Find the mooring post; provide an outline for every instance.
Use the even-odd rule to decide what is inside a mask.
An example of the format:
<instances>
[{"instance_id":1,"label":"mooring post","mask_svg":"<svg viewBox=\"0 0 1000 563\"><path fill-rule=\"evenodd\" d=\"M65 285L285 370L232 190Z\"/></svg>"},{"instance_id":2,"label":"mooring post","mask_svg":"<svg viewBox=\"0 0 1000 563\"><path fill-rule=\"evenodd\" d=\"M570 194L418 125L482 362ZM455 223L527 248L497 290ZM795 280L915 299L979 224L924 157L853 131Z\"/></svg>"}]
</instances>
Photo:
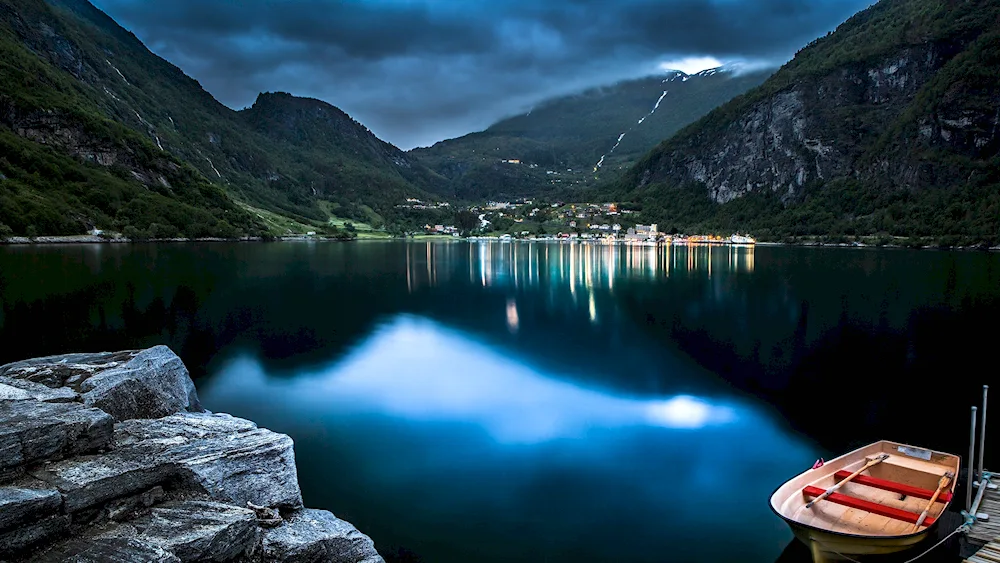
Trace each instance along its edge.
<instances>
[{"instance_id":1,"label":"mooring post","mask_svg":"<svg viewBox=\"0 0 1000 563\"><path fill-rule=\"evenodd\" d=\"M972 405L971 410L970 445L967 465L966 506L966 511L971 513L972 505L972 492L974 485L975 444L976 440L977 407Z\"/></svg>"},{"instance_id":2,"label":"mooring post","mask_svg":"<svg viewBox=\"0 0 1000 563\"><path fill-rule=\"evenodd\" d=\"M980 424L978 473L980 482L983 485L985 476L984 469L985 445L986 420L987 408L987 401L988 385L983 385L983 399L982 410L980 418Z\"/></svg>"}]
</instances>

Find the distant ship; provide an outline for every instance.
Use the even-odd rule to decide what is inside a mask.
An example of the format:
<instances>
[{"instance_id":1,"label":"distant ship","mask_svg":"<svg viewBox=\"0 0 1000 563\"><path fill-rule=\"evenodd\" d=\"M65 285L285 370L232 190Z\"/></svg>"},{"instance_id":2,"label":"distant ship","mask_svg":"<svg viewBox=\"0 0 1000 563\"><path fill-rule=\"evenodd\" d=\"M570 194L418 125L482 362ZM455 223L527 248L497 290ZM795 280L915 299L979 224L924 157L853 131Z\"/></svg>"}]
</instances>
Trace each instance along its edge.
<instances>
[{"instance_id":1,"label":"distant ship","mask_svg":"<svg viewBox=\"0 0 1000 563\"><path fill-rule=\"evenodd\" d=\"M757 241L755 239L749 236L735 234L730 237L730 242L735 245L754 245Z\"/></svg>"}]
</instances>

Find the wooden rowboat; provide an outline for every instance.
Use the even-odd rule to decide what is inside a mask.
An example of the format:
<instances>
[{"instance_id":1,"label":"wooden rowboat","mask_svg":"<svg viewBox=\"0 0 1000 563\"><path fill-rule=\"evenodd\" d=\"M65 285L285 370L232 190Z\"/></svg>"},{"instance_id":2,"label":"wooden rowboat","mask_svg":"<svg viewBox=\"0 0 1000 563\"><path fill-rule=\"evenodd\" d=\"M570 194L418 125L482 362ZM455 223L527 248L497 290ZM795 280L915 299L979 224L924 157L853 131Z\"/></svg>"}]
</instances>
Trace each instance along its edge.
<instances>
[{"instance_id":1,"label":"wooden rowboat","mask_svg":"<svg viewBox=\"0 0 1000 563\"><path fill-rule=\"evenodd\" d=\"M924 540L952 500L960 465L958 456L887 441L880 441L821 464L798 475L780 486L770 497L771 509L788 523L796 537L810 547L815 563L849 557L894 553L905 550Z\"/></svg>"}]
</instances>

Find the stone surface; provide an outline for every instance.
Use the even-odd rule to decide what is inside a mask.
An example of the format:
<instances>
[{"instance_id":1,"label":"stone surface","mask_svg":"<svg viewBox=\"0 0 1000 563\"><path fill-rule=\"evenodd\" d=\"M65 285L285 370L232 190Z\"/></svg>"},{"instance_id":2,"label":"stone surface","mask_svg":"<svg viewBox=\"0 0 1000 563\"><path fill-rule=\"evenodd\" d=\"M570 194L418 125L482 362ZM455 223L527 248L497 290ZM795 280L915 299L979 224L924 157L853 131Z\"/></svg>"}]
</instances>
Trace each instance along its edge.
<instances>
[{"instance_id":1,"label":"stone surface","mask_svg":"<svg viewBox=\"0 0 1000 563\"><path fill-rule=\"evenodd\" d=\"M42 384L27 380L21 380L12 378L0 377L0 400L22 400L31 399L46 402L76 402L81 400L80 395L71 389L63 387L55 388L50 388Z\"/></svg>"},{"instance_id":2,"label":"stone surface","mask_svg":"<svg viewBox=\"0 0 1000 563\"><path fill-rule=\"evenodd\" d=\"M0 530L6 530L30 521L57 513L62 503L62 498L58 491L50 489L32 489L9 487L0 487Z\"/></svg>"},{"instance_id":3,"label":"stone surface","mask_svg":"<svg viewBox=\"0 0 1000 563\"><path fill-rule=\"evenodd\" d=\"M146 350L95 354L73 354L34 359L0 366L0 377L22 380L41 384L51 388L66 388L61 393L78 392L86 405L98 408L111 415L118 421L139 418L158 418L182 411L203 412L193 383L186 368L180 358L166 346L158 346Z\"/></svg>"},{"instance_id":4,"label":"stone surface","mask_svg":"<svg viewBox=\"0 0 1000 563\"><path fill-rule=\"evenodd\" d=\"M33 563L180 563L180 559L160 547L134 538L120 537L85 537L72 539L58 544L46 551L39 553L28 561Z\"/></svg>"},{"instance_id":5,"label":"stone surface","mask_svg":"<svg viewBox=\"0 0 1000 563\"><path fill-rule=\"evenodd\" d=\"M43 460L58 459L68 456L96 451L110 445L113 431L113 420L104 412L73 403L48 403L31 400L0 401L0 480L20 474L24 465Z\"/></svg>"},{"instance_id":6,"label":"stone surface","mask_svg":"<svg viewBox=\"0 0 1000 563\"><path fill-rule=\"evenodd\" d=\"M139 493L177 477L177 466L159 457L161 449L152 444L131 448L127 451L116 450L100 456L90 456L56 462L30 471L32 476L58 489L64 497L64 508L69 514L100 505L108 501Z\"/></svg>"},{"instance_id":7,"label":"stone surface","mask_svg":"<svg viewBox=\"0 0 1000 563\"><path fill-rule=\"evenodd\" d=\"M65 498L65 508L70 513L97 506L114 499L142 492L154 486L178 481L191 490L204 493L215 499L245 507L247 502L262 506L289 508L302 507L302 502L294 461L293 443L288 436L257 428L252 422L225 415L198 413L182 413L154 420L130 420L117 425L115 431L116 449L105 454L61 461L30 471L31 475L60 490Z\"/></svg>"},{"instance_id":8,"label":"stone surface","mask_svg":"<svg viewBox=\"0 0 1000 563\"><path fill-rule=\"evenodd\" d=\"M293 516L283 525L265 532L262 549L262 560L286 563L318 563L322 562L351 563L385 563L378 554L371 539L359 531L351 524L337 518L330 512L310 509L305 509Z\"/></svg>"},{"instance_id":9,"label":"stone surface","mask_svg":"<svg viewBox=\"0 0 1000 563\"><path fill-rule=\"evenodd\" d=\"M116 441L121 445L137 444L133 447L154 445L164 448L158 457L176 463L190 484L216 499L244 506L249 502L261 506L288 508L302 507L302 500L297 478L292 440L288 436L259 428L252 422L223 414L195 413L181 413L152 421L131 420L120 424L116 429Z\"/></svg>"},{"instance_id":10,"label":"stone surface","mask_svg":"<svg viewBox=\"0 0 1000 563\"><path fill-rule=\"evenodd\" d=\"M165 490L160 486L156 486L144 492L119 499L108 503L104 508L104 512L103 516L108 520L121 522L128 519L138 511L152 506L163 501L165 497Z\"/></svg>"},{"instance_id":11,"label":"stone surface","mask_svg":"<svg viewBox=\"0 0 1000 563\"><path fill-rule=\"evenodd\" d=\"M110 353L85 353L69 354L30 359L0 366L0 377L27 380L43 384L49 388L68 387L78 390L81 382L101 371L120 366L135 357L140 351L126 351Z\"/></svg>"},{"instance_id":12,"label":"stone surface","mask_svg":"<svg viewBox=\"0 0 1000 563\"><path fill-rule=\"evenodd\" d=\"M97 373L82 382L81 389L85 404L99 408L111 415L118 421L141 418L157 418L183 411L199 412L203 410L200 403L193 383L186 368L180 358L165 346L158 346L140 352L125 364Z\"/></svg>"},{"instance_id":13,"label":"stone surface","mask_svg":"<svg viewBox=\"0 0 1000 563\"><path fill-rule=\"evenodd\" d=\"M167 503L152 510L150 514L117 529L113 534L127 534L145 543L159 546L175 555L182 561L228 561L253 552L260 542L261 531L252 510L216 502L200 501L183 501Z\"/></svg>"},{"instance_id":14,"label":"stone surface","mask_svg":"<svg viewBox=\"0 0 1000 563\"><path fill-rule=\"evenodd\" d=\"M26 553L35 546L54 540L69 533L70 516L56 515L11 529L0 533L0 560L21 553Z\"/></svg>"}]
</instances>

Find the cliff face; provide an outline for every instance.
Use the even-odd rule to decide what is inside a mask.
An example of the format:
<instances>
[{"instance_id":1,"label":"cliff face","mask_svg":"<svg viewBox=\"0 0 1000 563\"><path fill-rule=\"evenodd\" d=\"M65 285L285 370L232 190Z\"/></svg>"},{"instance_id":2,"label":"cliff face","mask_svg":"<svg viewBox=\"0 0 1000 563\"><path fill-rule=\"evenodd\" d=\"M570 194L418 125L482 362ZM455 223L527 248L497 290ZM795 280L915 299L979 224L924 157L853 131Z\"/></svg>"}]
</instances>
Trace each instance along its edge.
<instances>
[{"instance_id":1,"label":"cliff face","mask_svg":"<svg viewBox=\"0 0 1000 563\"><path fill-rule=\"evenodd\" d=\"M0 366L0 560L38 562L75 561L170 562L191 561L383 563L369 538L326 511L304 509L297 480L292 439L231 416L204 411L185 366L168 348L160 346L147 350L97 354L75 354L31 360Z\"/></svg>"},{"instance_id":2,"label":"cliff face","mask_svg":"<svg viewBox=\"0 0 1000 563\"><path fill-rule=\"evenodd\" d=\"M713 203L695 221L732 220L725 204L750 196L771 201L763 217L743 217L749 224L777 227L774 215L794 210L805 211L804 222L817 221L809 200L821 201L836 220L861 232L882 230L888 225L872 219L877 207L855 208L836 199L855 199L858 190L869 199L902 204L895 219L911 229L928 218L919 216L921 206L957 204L955 221L934 226L938 234L997 235L997 224L976 211L998 180L995 170L1000 139L1000 7L989 1L937 2L885 0L844 23L837 31L807 47L762 86L730 102L657 147L627 174L618 191L649 203L670 220L680 220L665 197L706 198ZM922 233L889 232L902 235Z\"/></svg>"}]
</instances>

